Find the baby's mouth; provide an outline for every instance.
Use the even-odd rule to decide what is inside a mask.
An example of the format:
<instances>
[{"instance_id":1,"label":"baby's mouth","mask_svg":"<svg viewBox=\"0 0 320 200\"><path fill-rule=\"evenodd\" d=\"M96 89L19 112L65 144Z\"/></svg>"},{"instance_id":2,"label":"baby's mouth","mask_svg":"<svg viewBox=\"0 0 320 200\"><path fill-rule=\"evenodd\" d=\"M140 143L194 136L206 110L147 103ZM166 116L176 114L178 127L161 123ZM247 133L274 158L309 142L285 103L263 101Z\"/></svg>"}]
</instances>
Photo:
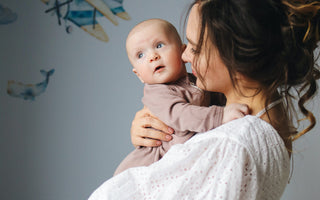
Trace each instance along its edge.
<instances>
[{"instance_id":1,"label":"baby's mouth","mask_svg":"<svg viewBox=\"0 0 320 200\"><path fill-rule=\"evenodd\" d=\"M154 71L155 72L157 72L163 69L165 67L163 66L157 66Z\"/></svg>"}]
</instances>

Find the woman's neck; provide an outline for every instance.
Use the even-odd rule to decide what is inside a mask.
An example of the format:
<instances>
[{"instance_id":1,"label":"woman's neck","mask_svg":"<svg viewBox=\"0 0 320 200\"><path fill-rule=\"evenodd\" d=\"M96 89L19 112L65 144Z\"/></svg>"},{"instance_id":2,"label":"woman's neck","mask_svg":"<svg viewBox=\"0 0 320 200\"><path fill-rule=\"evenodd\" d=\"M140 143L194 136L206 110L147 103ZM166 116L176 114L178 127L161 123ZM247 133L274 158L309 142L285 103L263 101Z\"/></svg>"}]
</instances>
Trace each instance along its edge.
<instances>
[{"instance_id":1,"label":"woman's neck","mask_svg":"<svg viewBox=\"0 0 320 200\"><path fill-rule=\"evenodd\" d=\"M236 91L226 94L226 96L227 100L226 105L234 103L239 103L248 105L250 112L251 115L255 115L259 112L265 108L266 96L261 92L260 92L257 94L255 94L255 91L253 91L249 93L247 89L247 91L246 94L240 94L240 93Z\"/></svg>"}]
</instances>

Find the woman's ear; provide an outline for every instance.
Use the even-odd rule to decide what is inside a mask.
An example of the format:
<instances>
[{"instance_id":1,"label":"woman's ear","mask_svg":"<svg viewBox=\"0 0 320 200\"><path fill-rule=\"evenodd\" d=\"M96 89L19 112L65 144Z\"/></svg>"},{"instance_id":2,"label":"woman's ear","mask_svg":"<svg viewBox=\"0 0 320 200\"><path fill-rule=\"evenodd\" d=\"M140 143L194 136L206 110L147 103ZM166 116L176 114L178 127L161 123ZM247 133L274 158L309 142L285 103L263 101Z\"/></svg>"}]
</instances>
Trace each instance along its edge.
<instances>
[{"instance_id":1,"label":"woman's ear","mask_svg":"<svg viewBox=\"0 0 320 200\"><path fill-rule=\"evenodd\" d=\"M134 67L133 69L131 70L135 73L142 83L144 83L143 79L141 78L139 73L138 72Z\"/></svg>"}]
</instances>

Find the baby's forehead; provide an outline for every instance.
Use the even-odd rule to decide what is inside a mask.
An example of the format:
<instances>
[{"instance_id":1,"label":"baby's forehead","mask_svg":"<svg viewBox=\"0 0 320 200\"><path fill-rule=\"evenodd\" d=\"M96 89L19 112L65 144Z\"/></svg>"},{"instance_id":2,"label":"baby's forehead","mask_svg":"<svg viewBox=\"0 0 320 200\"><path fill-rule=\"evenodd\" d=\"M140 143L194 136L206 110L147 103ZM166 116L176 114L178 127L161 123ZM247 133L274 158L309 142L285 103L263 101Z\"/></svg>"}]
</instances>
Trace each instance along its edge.
<instances>
[{"instance_id":1,"label":"baby's forehead","mask_svg":"<svg viewBox=\"0 0 320 200\"><path fill-rule=\"evenodd\" d=\"M148 23L143 23L145 24L140 24L133 29L132 30L129 34L127 38L127 46L129 42L130 43L137 43L140 39L144 40L144 38L151 38L158 37L163 39L163 37L167 38L171 33L168 29L165 24L161 23L154 24Z\"/></svg>"},{"instance_id":2,"label":"baby's forehead","mask_svg":"<svg viewBox=\"0 0 320 200\"><path fill-rule=\"evenodd\" d=\"M162 30L167 33L169 33L169 29L170 29L168 25L165 21L155 20L150 20L142 22L137 25L130 31L129 35L139 34L143 35L146 31L150 30L154 30L156 28Z\"/></svg>"}]
</instances>

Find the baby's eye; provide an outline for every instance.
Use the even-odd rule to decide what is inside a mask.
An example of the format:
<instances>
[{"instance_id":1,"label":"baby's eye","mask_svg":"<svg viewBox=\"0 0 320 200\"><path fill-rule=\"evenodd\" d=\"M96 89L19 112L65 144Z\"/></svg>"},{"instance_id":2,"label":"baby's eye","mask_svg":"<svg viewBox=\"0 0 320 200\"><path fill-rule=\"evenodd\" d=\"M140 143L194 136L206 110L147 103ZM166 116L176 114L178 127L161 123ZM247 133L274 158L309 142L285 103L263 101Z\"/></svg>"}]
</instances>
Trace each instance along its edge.
<instances>
[{"instance_id":1,"label":"baby's eye","mask_svg":"<svg viewBox=\"0 0 320 200\"><path fill-rule=\"evenodd\" d=\"M137 54L138 58L141 58L145 55L143 53L139 53Z\"/></svg>"},{"instance_id":2,"label":"baby's eye","mask_svg":"<svg viewBox=\"0 0 320 200\"><path fill-rule=\"evenodd\" d=\"M163 43L159 43L158 45L157 43L157 48L161 48L165 45Z\"/></svg>"}]
</instances>

